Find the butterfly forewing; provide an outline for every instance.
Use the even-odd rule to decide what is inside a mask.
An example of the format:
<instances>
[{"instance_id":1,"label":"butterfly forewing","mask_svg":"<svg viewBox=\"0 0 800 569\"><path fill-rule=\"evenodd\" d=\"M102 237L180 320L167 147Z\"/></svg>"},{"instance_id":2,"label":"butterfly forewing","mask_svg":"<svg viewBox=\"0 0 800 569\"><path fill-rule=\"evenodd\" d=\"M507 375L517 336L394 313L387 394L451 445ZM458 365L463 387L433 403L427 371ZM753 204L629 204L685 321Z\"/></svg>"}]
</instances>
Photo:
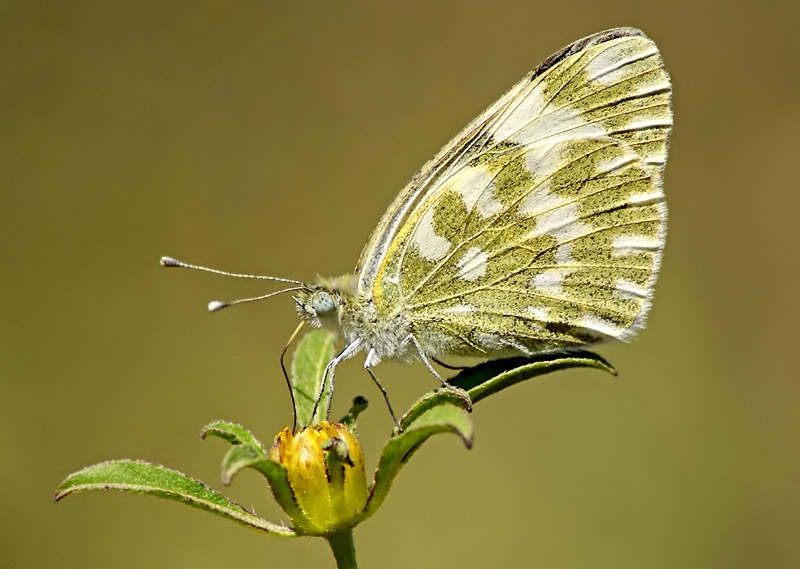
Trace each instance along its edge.
<instances>
[{"instance_id":1,"label":"butterfly forewing","mask_svg":"<svg viewBox=\"0 0 800 569\"><path fill-rule=\"evenodd\" d=\"M669 80L654 43L639 32L623 29L588 37L552 57L472 123L420 173L385 215L380 239L373 238L364 254L361 286L367 285L379 311L404 312L424 349L430 353L474 355L514 352L528 353L629 336L644 323L663 245L666 213L661 181L671 120Z\"/></svg>"}]
</instances>

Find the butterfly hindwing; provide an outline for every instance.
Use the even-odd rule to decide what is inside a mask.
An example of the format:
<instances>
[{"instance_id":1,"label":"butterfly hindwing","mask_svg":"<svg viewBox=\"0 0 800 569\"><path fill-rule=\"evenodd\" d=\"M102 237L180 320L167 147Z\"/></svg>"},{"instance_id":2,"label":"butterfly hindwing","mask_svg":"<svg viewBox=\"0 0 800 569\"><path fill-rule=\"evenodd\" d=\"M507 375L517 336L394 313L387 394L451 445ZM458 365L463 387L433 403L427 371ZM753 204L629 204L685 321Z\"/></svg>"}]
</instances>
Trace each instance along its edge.
<instances>
[{"instance_id":1,"label":"butterfly hindwing","mask_svg":"<svg viewBox=\"0 0 800 569\"><path fill-rule=\"evenodd\" d=\"M448 184L430 206L419 211L399 238L400 253L397 275L406 313L418 329L442 328L486 339L491 347L504 342L523 352L596 341L619 336L633 326L648 300L647 287L652 274L661 223L659 204L639 199L653 187L639 156L612 139L566 140L549 146L528 148L513 153L499 170L491 172L488 165L470 167ZM619 249L632 234L648 245L646 249ZM551 171L547 163L561 165Z\"/></svg>"}]
</instances>

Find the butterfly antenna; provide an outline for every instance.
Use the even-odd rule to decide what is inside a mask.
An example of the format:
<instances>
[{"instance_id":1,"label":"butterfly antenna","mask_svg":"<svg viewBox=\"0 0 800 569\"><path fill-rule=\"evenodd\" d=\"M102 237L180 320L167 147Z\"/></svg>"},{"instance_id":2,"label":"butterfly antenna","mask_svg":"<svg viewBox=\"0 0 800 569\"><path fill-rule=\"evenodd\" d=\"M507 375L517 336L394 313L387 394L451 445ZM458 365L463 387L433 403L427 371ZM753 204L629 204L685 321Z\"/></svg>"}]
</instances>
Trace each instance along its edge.
<instances>
[{"instance_id":1,"label":"butterfly antenna","mask_svg":"<svg viewBox=\"0 0 800 569\"><path fill-rule=\"evenodd\" d=\"M181 261L171 257L163 256L160 260L160 264L165 267L173 267L198 270L231 277L260 280L265 280L286 283L297 285L259 296L240 299L234 301L226 302L216 300L209 302L208 307L209 312L216 312L222 309L238 304L253 302L263 300L283 293L300 290L308 290L308 287L301 281L277 277L235 273L192 264Z\"/></svg>"},{"instance_id":2,"label":"butterfly antenna","mask_svg":"<svg viewBox=\"0 0 800 569\"><path fill-rule=\"evenodd\" d=\"M273 281L299 285L299 288L305 288L305 284L301 281L290 279L269 276L234 273L192 264L186 263L171 257L163 256L160 260L160 264L165 267L173 267L198 270L230 277Z\"/></svg>"},{"instance_id":3,"label":"butterfly antenna","mask_svg":"<svg viewBox=\"0 0 800 569\"><path fill-rule=\"evenodd\" d=\"M294 287L291 287L259 296L240 299L228 302L225 302L216 300L209 302L207 308L209 312L216 312L225 308L239 304L253 302L262 300L281 294L288 292L300 290L305 290L306 286L298 286Z\"/></svg>"}]
</instances>

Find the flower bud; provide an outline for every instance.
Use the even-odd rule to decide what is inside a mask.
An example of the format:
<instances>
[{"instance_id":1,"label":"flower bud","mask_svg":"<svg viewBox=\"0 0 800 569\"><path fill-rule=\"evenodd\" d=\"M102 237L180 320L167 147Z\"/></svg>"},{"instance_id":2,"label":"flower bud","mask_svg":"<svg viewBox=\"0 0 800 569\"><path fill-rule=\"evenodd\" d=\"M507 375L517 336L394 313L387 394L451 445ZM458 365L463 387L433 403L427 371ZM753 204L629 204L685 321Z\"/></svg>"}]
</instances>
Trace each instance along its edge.
<instances>
[{"instance_id":1,"label":"flower bud","mask_svg":"<svg viewBox=\"0 0 800 569\"><path fill-rule=\"evenodd\" d=\"M364 509L367 502L367 487L363 454L358 441L346 426L338 423L325 422L294 433L287 428L278 435L270 452L270 458L282 464L287 470L288 480L300 509L306 520L294 520L307 534L328 534L350 526Z\"/></svg>"}]
</instances>

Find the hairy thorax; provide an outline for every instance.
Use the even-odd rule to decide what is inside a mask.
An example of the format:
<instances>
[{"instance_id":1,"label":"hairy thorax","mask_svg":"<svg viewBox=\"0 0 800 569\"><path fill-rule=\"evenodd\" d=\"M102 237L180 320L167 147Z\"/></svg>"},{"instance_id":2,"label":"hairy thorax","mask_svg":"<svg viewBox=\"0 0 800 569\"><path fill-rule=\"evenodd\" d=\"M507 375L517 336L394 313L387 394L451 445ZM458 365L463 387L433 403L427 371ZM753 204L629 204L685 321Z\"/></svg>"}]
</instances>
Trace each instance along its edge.
<instances>
[{"instance_id":1,"label":"hairy thorax","mask_svg":"<svg viewBox=\"0 0 800 569\"><path fill-rule=\"evenodd\" d=\"M414 358L417 354L413 347L407 340L411 330L410 322L401 311L395 311L389 314L380 314L372 300L355 295L343 297L338 316L340 333L348 344L354 341L359 341L363 350L370 354L372 365L385 358L406 360Z\"/></svg>"}]
</instances>

